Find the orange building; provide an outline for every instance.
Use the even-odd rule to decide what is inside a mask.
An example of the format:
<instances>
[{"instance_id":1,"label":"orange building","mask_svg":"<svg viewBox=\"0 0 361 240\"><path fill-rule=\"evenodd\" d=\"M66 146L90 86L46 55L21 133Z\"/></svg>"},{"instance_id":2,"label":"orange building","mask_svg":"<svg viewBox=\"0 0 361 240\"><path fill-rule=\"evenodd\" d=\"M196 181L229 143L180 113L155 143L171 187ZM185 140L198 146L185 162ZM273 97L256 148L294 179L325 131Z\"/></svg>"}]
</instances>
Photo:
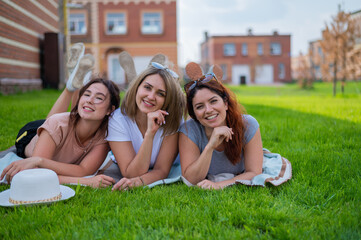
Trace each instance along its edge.
<instances>
[{"instance_id":1,"label":"orange building","mask_svg":"<svg viewBox=\"0 0 361 240\"><path fill-rule=\"evenodd\" d=\"M276 32L272 35L253 35L250 30L248 35L230 36L209 36L205 32L205 40L201 45L201 63L205 70L213 64L217 64L221 66L224 73L223 80L227 83L238 85L239 84L270 84L286 82L291 82L291 78L290 35L280 35Z\"/></svg>"},{"instance_id":2,"label":"orange building","mask_svg":"<svg viewBox=\"0 0 361 240\"><path fill-rule=\"evenodd\" d=\"M119 53L125 50L133 56L137 72L144 70L152 57L158 53L162 53L168 56L170 61L174 64L175 71L177 69L177 27L176 0L69 0L70 6L68 15L69 31L71 38L71 43L84 42L86 49L86 53L92 53L96 59L94 72L105 76L121 85L128 83L123 70L120 66L118 60Z\"/></svg>"}]
</instances>

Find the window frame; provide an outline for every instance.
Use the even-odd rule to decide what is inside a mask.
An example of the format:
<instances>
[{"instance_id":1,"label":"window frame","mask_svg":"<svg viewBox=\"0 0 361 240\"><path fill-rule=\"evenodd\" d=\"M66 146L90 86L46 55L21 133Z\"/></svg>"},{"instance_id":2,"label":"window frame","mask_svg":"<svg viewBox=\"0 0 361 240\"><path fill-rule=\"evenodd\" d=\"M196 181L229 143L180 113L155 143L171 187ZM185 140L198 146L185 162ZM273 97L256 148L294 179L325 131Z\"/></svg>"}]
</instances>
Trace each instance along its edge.
<instances>
[{"instance_id":1,"label":"window frame","mask_svg":"<svg viewBox=\"0 0 361 240\"><path fill-rule=\"evenodd\" d=\"M271 42L270 45L270 55L278 56L282 54L282 47L281 43L277 42ZM279 46L279 52L275 52L275 48L277 51L277 48L272 47L276 45Z\"/></svg>"},{"instance_id":2,"label":"window frame","mask_svg":"<svg viewBox=\"0 0 361 240\"><path fill-rule=\"evenodd\" d=\"M241 52L242 56L248 56L248 43L242 43L241 46Z\"/></svg>"},{"instance_id":3,"label":"window frame","mask_svg":"<svg viewBox=\"0 0 361 240\"><path fill-rule=\"evenodd\" d=\"M159 10L143 10L141 13L141 20L140 24L141 24L140 28L141 34L146 35L159 35L164 33L164 16L163 11ZM159 31L155 32L151 31L144 31L145 14L156 14L154 13L159 14ZM154 21L153 19L152 21ZM153 26L152 24L151 26Z\"/></svg>"},{"instance_id":4,"label":"window frame","mask_svg":"<svg viewBox=\"0 0 361 240\"><path fill-rule=\"evenodd\" d=\"M108 35L126 35L128 32L128 19L127 12L125 11L108 11L106 12L105 13L105 33ZM109 30L108 19L109 21L108 14L122 14L123 16L124 25L125 31L123 32L110 32ZM114 26L116 26L115 24Z\"/></svg>"},{"instance_id":5,"label":"window frame","mask_svg":"<svg viewBox=\"0 0 361 240\"><path fill-rule=\"evenodd\" d=\"M223 56L227 56L228 57L232 56L236 56L237 53L236 49L236 47L235 43L224 43L223 46ZM226 54L227 46L233 46L233 52L234 52L233 54L227 53Z\"/></svg>"},{"instance_id":6,"label":"window frame","mask_svg":"<svg viewBox=\"0 0 361 240\"><path fill-rule=\"evenodd\" d=\"M257 52L258 56L263 56L264 55L263 44L264 43L257 43Z\"/></svg>"},{"instance_id":7,"label":"window frame","mask_svg":"<svg viewBox=\"0 0 361 240\"><path fill-rule=\"evenodd\" d=\"M86 35L88 32L88 20L87 11L85 10L73 10L69 13L68 26L68 31L70 35ZM71 31L71 22L73 22L71 16L73 14L82 14L84 16L84 20L85 32L78 31ZM79 24L75 24L77 27L75 28L79 28ZM77 23L81 22L79 21L77 21Z\"/></svg>"},{"instance_id":8,"label":"window frame","mask_svg":"<svg viewBox=\"0 0 361 240\"><path fill-rule=\"evenodd\" d=\"M278 78L281 79L285 79L286 72L285 68L285 64L283 63L278 63Z\"/></svg>"}]
</instances>

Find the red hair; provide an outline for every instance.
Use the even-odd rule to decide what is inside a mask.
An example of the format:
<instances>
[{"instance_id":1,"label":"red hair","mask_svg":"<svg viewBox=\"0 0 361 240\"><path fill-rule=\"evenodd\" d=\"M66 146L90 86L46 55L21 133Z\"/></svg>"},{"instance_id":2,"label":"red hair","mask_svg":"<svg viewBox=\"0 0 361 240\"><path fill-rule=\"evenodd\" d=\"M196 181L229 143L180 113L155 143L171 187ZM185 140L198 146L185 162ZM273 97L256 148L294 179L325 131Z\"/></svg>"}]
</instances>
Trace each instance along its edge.
<instances>
[{"instance_id":1,"label":"red hair","mask_svg":"<svg viewBox=\"0 0 361 240\"><path fill-rule=\"evenodd\" d=\"M244 109L237 101L235 94L227 88L221 83L213 80L208 82L204 83L197 81L195 87L190 90L191 91L186 91L187 97L187 107L189 115L197 122L199 122L196 117L194 111L192 101L197 91L204 88L208 89L218 95L222 98L224 102L228 104L228 108L226 116L226 123L229 128L232 128L233 132L232 140L228 142L224 142L225 150L224 149L225 154L230 162L235 165L237 163L241 161L241 154L244 148L244 134L245 126L243 120L242 114L245 112Z\"/></svg>"}]
</instances>

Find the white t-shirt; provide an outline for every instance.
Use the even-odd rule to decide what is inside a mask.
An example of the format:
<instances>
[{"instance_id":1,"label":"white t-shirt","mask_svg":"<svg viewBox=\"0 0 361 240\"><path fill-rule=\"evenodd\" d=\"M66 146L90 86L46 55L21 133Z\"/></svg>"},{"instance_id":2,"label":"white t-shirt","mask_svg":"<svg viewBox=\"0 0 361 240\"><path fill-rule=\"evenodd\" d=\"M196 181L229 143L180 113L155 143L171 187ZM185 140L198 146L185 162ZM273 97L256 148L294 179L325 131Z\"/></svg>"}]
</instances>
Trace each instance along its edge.
<instances>
[{"instance_id":1,"label":"white t-shirt","mask_svg":"<svg viewBox=\"0 0 361 240\"><path fill-rule=\"evenodd\" d=\"M144 139L135 121L131 120L127 115L122 115L120 108L116 109L112 116L109 120L107 141L115 141L124 142L129 141L132 143L134 150L137 154L139 150ZM154 165L158 156L163 139L162 135L163 133L163 128L159 128L154 137L153 142L152 153L151 157L150 168L153 168ZM115 158L112 158L115 163Z\"/></svg>"}]
</instances>

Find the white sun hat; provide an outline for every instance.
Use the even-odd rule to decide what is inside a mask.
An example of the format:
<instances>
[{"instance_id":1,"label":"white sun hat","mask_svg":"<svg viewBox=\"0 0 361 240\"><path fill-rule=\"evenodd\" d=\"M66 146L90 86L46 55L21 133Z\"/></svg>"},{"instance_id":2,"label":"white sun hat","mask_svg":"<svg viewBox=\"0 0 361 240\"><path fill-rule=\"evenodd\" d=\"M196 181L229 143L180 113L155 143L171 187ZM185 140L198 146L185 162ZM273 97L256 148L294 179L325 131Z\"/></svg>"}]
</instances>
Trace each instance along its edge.
<instances>
[{"instance_id":1,"label":"white sun hat","mask_svg":"<svg viewBox=\"0 0 361 240\"><path fill-rule=\"evenodd\" d=\"M53 170L45 169L38 168L36 169L30 169L24 170L16 174L12 179L10 189L4 191L0 193L0 206L13 207L11 206L38 204L56 202L56 201L65 200L74 196L76 191L68 187L59 184L59 180L57 175Z\"/></svg>"}]
</instances>

